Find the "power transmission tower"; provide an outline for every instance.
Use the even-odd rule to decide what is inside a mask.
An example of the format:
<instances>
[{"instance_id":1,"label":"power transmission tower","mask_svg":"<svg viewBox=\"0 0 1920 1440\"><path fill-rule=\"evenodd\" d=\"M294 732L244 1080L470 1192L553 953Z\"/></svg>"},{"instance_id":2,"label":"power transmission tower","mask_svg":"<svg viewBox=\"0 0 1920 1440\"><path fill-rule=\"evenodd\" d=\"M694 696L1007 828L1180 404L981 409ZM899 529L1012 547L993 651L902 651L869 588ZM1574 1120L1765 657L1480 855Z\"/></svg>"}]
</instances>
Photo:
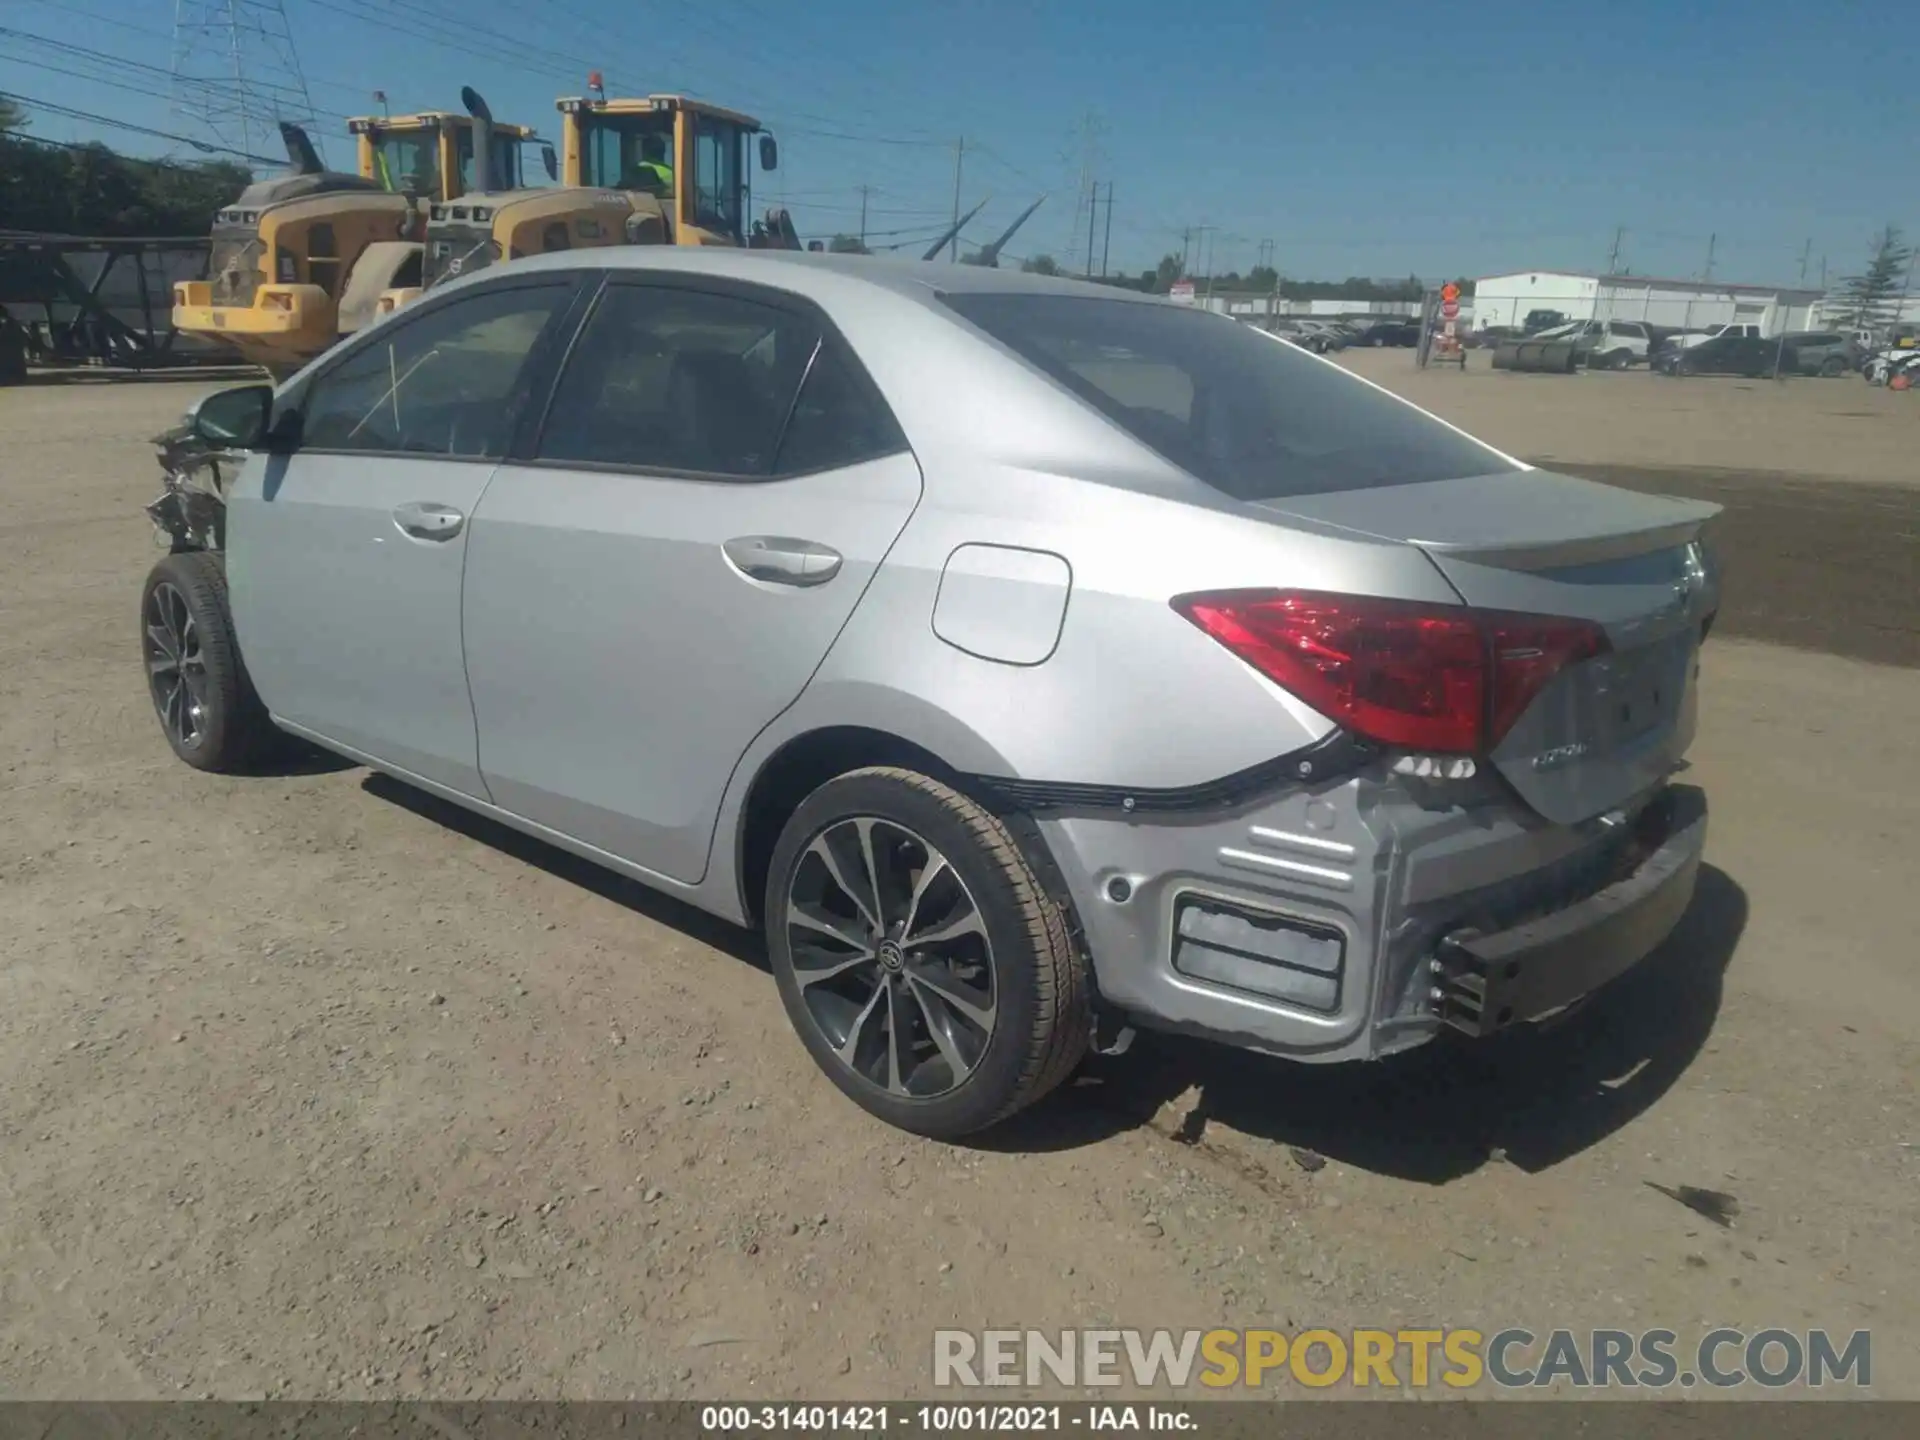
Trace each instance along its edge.
<instances>
[{"instance_id":1,"label":"power transmission tower","mask_svg":"<svg viewBox=\"0 0 1920 1440\"><path fill-rule=\"evenodd\" d=\"M1607 265L1607 274L1610 276L1618 274L1618 263L1625 232L1625 226L1617 226Z\"/></svg>"},{"instance_id":2,"label":"power transmission tower","mask_svg":"<svg viewBox=\"0 0 1920 1440\"><path fill-rule=\"evenodd\" d=\"M224 146L252 156L277 149L277 125L286 121L306 127L320 145L316 116L287 19L284 0L175 0L171 73L172 107Z\"/></svg>"}]
</instances>

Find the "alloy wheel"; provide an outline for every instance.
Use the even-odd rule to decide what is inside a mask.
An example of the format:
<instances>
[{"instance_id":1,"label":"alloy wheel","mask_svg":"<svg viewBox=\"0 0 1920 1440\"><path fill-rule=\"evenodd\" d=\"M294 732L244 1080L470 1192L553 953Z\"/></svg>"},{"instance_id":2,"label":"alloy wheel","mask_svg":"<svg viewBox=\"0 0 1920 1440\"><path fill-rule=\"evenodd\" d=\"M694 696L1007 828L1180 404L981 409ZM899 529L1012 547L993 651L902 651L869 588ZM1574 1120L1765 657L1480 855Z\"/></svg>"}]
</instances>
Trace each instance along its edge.
<instances>
[{"instance_id":1,"label":"alloy wheel","mask_svg":"<svg viewBox=\"0 0 1920 1440\"><path fill-rule=\"evenodd\" d=\"M203 742L207 728L206 668L196 625L183 592L164 580L151 588L144 609L144 650L153 701L165 729L182 748L195 749Z\"/></svg>"},{"instance_id":2,"label":"alloy wheel","mask_svg":"<svg viewBox=\"0 0 1920 1440\"><path fill-rule=\"evenodd\" d=\"M971 891L945 856L920 835L895 821L857 815L828 825L803 850L789 879L785 921L793 974L805 1012L839 1062L864 1080L897 1097L925 1099L951 1092L978 1068L994 1032L999 999L985 920Z\"/></svg>"}]
</instances>

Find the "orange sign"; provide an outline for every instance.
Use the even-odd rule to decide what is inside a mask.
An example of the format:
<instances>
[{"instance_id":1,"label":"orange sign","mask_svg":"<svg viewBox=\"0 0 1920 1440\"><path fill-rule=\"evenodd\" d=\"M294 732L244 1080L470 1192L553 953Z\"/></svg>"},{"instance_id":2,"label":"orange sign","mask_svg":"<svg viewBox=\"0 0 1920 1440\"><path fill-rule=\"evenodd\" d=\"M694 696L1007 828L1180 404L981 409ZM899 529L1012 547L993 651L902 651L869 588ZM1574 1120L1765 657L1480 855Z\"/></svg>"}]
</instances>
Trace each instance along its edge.
<instances>
[{"instance_id":1,"label":"orange sign","mask_svg":"<svg viewBox=\"0 0 1920 1440\"><path fill-rule=\"evenodd\" d=\"M1448 282L1442 287L1441 294L1443 300L1447 302L1457 302L1460 293L1458 285L1452 282Z\"/></svg>"}]
</instances>

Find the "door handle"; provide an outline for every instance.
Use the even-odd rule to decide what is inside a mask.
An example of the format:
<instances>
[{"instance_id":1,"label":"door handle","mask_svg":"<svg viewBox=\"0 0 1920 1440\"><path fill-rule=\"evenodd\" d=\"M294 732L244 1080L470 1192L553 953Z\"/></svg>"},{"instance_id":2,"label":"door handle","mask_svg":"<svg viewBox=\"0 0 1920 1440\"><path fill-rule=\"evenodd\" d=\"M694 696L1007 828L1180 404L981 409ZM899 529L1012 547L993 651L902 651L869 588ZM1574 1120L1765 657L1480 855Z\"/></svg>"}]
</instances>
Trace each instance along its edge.
<instances>
[{"instance_id":1,"label":"door handle","mask_svg":"<svg viewBox=\"0 0 1920 1440\"><path fill-rule=\"evenodd\" d=\"M410 502L396 507L392 511L393 519L401 531L413 539L436 542L448 541L460 534L467 516L455 508L431 502Z\"/></svg>"},{"instance_id":2,"label":"door handle","mask_svg":"<svg viewBox=\"0 0 1920 1440\"><path fill-rule=\"evenodd\" d=\"M799 587L817 586L831 580L843 564L843 557L831 548L807 540L776 536L750 536L729 540L722 546L727 559L743 575L759 581Z\"/></svg>"}]
</instances>

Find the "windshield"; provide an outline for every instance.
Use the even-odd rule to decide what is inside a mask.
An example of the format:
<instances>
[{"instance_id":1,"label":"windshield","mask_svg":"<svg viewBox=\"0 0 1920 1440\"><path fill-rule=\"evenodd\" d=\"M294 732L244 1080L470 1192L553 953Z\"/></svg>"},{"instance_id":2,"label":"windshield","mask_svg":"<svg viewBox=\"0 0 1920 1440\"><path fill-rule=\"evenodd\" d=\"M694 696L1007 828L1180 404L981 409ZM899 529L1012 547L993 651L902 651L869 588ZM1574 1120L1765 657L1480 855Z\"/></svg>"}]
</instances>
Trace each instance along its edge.
<instances>
[{"instance_id":1,"label":"windshield","mask_svg":"<svg viewBox=\"0 0 1920 1440\"><path fill-rule=\"evenodd\" d=\"M437 159L438 137L429 131L398 132L382 133L374 144L376 180L386 190L398 192L405 177L413 176L418 194L431 197L439 193Z\"/></svg>"},{"instance_id":2,"label":"windshield","mask_svg":"<svg viewBox=\"0 0 1920 1440\"><path fill-rule=\"evenodd\" d=\"M1003 292L946 295L945 304L1173 462L1233 497L1250 501L1450 479L1518 468L1481 444L1326 362L1233 320L1180 306L1078 297Z\"/></svg>"},{"instance_id":3,"label":"windshield","mask_svg":"<svg viewBox=\"0 0 1920 1440\"><path fill-rule=\"evenodd\" d=\"M634 115L583 117L585 184L591 187L672 193L672 172L674 117L670 110ZM647 167L650 156L665 175Z\"/></svg>"}]
</instances>

